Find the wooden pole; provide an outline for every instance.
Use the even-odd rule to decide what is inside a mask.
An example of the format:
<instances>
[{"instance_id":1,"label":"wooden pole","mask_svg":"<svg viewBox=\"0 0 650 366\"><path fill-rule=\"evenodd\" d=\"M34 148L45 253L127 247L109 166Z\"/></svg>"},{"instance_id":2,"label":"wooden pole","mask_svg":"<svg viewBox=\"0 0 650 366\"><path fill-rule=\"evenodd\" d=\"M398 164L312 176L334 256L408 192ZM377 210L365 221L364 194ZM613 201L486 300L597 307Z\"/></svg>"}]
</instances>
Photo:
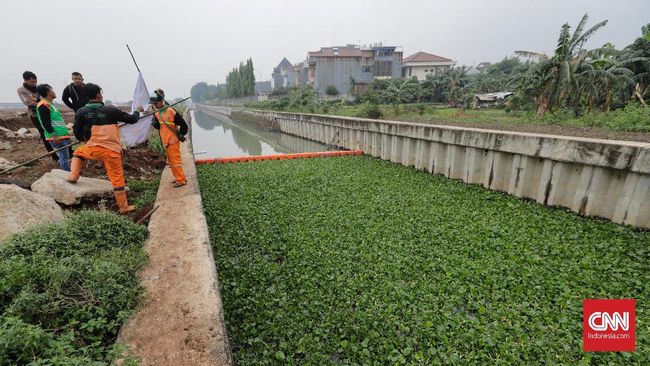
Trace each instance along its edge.
<instances>
[{"instance_id":1,"label":"wooden pole","mask_svg":"<svg viewBox=\"0 0 650 366\"><path fill-rule=\"evenodd\" d=\"M130 48L128 44L126 44L126 46L130 54L135 65L138 72L141 73L141 72L138 65Z\"/></svg>"},{"instance_id":2,"label":"wooden pole","mask_svg":"<svg viewBox=\"0 0 650 366\"><path fill-rule=\"evenodd\" d=\"M51 154L78 144L80 143L78 140L77 142L71 143L62 147L58 148L38 157L10 168L0 172L0 174L5 174L16 169L41 159L47 156L51 155Z\"/></svg>"}]
</instances>

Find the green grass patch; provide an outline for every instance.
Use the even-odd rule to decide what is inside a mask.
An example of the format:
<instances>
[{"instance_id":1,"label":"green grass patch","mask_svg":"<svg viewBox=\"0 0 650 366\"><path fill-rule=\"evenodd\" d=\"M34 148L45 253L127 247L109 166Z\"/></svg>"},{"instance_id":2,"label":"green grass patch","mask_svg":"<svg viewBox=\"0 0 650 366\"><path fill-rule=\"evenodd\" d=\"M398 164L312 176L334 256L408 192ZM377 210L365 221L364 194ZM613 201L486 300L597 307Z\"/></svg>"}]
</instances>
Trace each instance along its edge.
<instances>
[{"instance_id":1,"label":"green grass patch","mask_svg":"<svg viewBox=\"0 0 650 366\"><path fill-rule=\"evenodd\" d=\"M156 175L150 179L129 180L128 183L129 190L135 194L130 194L131 204L132 204L139 208L152 204L154 204L159 186L161 175Z\"/></svg>"},{"instance_id":2,"label":"green grass patch","mask_svg":"<svg viewBox=\"0 0 650 366\"><path fill-rule=\"evenodd\" d=\"M158 130L152 130L149 134L147 140L147 145L149 149L155 152L157 152L163 155L165 154L165 150L160 137Z\"/></svg>"},{"instance_id":3,"label":"green grass patch","mask_svg":"<svg viewBox=\"0 0 650 366\"><path fill-rule=\"evenodd\" d=\"M601 220L587 219L567 212L368 157L345 157L199 166L199 180L221 285L226 321L238 365L280 364L445 365L650 364L648 329L650 234ZM586 298L637 298L637 351L633 353L583 353L582 348L582 300Z\"/></svg>"},{"instance_id":4,"label":"green grass patch","mask_svg":"<svg viewBox=\"0 0 650 366\"><path fill-rule=\"evenodd\" d=\"M386 105L373 106L372 116L381 116L381 119L425 123L475 123L501 125L547 125L593 127L601 128L605 130L635 132L650 132L650 108L645 108L633 103L623 108L606 113L602 112L592 112L579 117L575 116L573 112L566 110L547 114L542 118L538 118L533 111L523 111L515 110L507 112L503 109L469 109L443 108L439 105L423 104ZM377 118L369 116L367 104L348 105L340 103L332 106L326 111L318 111L317 113L352 117ZM261 103L255 104L249 104L251 108L273 109L270 104ZM300 108L285 108L284 111L291 112L305 113L310 112Z\"/></svg>"},{"instance_id":5,"label":"green grass patch","mask_svg":"<svg viewBox=\"0 0 650 366\"><path fill-rule=\"evenodd\" d=\"M148 259L142 245L149 234L146 227L134 224L129 220L107 212L82 211L61 222L36 227L29 231L9 238L0 245L0 365L109 365L124 348L115 343L118 331L136 306L143 293L136 272Z\"/></svg>"}]
</instances>

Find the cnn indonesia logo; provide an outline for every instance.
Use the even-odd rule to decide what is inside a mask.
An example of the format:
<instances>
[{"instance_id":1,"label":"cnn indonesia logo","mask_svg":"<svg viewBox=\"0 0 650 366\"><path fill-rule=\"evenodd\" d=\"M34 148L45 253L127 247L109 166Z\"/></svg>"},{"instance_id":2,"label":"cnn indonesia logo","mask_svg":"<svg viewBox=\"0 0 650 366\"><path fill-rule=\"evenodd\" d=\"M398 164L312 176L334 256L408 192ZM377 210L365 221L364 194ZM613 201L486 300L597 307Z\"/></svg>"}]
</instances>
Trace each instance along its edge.
<instances>
[{"instance_id":1,"label":"cnn indonesia logo","mask_svg":"<svg viewBox=\"0 0 650 366\"><path fill-rule=\"evenodd\" d=\"M585 352L598 351L618 351L631 352L635 351L635 310L636 300L632 299L585 299L583 302L583 349Z\"/></svg>"}]
</instances>

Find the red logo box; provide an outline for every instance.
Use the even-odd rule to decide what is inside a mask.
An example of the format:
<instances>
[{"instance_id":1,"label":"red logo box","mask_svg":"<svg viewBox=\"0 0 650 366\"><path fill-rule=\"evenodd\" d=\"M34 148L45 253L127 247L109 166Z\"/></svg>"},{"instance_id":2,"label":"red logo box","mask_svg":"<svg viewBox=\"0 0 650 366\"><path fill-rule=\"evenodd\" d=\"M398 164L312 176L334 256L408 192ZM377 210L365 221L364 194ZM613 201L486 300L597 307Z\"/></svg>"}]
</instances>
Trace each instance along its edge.
<instances>
[{"instance_id":1,"label":"red logo box","mask_svg":"<svg viewBox=\"0 0 650 366\"><path fill-rule=\"evenodd\" d=\"M583 349L585 352L600 351L612 351L635 352L635 311L636 299L585 299L583 302Z\"/></svg>"}]
</instances>

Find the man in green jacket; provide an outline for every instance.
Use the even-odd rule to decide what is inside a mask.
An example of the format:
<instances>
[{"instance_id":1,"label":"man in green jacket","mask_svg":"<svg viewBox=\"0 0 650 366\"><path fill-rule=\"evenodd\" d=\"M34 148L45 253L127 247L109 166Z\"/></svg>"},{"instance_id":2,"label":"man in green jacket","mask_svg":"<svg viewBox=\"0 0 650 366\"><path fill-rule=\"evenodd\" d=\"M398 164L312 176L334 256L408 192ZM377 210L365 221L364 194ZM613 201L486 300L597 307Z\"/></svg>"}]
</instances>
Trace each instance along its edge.
<instances>
[{"instance_id":1,"label":"man in green jacket","mask_svg":"<svg viewBox=\"0 0 650 366\"><path fill-rule=\"evenodd\" d=\"M41 84L36 87L37 92L41 98L36 107L36 114L41 125L44 131L45 138L49 141L53 148L57 149L70 144L70 136L65 122L59 109L54 105L53 100L57 97L51 86L47 84ZM59 163L62 170L70 171L69 158L70 160L69 147L58 151Z\"/></svg>"}]
</instances>

